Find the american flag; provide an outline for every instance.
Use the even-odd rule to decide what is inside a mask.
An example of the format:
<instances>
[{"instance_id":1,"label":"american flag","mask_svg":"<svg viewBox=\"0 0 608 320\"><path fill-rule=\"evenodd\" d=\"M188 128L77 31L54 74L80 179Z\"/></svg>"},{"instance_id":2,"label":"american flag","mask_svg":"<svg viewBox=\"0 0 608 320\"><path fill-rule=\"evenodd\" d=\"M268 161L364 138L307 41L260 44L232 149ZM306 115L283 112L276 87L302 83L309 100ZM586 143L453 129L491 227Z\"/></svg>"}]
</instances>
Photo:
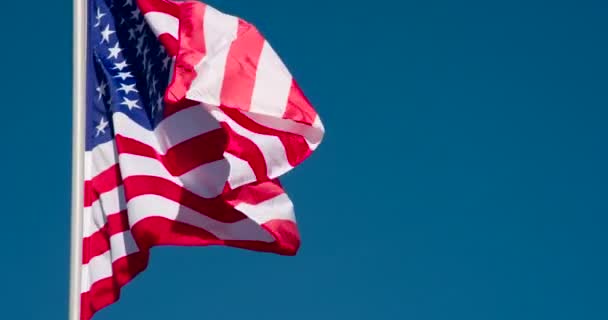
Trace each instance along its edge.
<instances>
[{"instance_id":1,"label":"american flag","mask_svg":"<svg viewBox=\"0 0 608 320\"><path fill-rule=\"evenodd\" d=\"M117 300L122 287L147 267L151 247L159 245L223 245L294 256L300 244L292 203L280 185L278 178L302 162L321 142L324 130L318 116L272 47L251 24L196 1L139 0L88 0L87 92L85 158L85 186L81 291L81 319L90 319L95 312Z\"/></svg>"}]
</instances>

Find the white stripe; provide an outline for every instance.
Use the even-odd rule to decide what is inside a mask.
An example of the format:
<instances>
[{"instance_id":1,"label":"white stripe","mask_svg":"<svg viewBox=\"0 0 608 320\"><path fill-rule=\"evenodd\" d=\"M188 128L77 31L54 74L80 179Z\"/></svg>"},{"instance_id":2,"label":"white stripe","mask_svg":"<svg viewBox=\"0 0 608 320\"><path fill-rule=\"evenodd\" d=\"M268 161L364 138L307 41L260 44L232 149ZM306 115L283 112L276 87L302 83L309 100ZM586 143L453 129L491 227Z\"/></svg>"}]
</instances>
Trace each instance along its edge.
<instances>
[{"instance_id":1,"label":"white stripe","mask_svg":"<svg viewBox=\"0 0 608 320\"><path fill-rule=\"evenodd\" d=\"M98 281L112 276L113 272L112 267L111 253L112 252L108 251L103 254L93 258L86 264L82 265L81 274L81 293L87 292L91 289L92 284Z\"/></svg>"},{"instance_id":2,"label":"white stripe","mask_svg":"<svg viewBox=\"0 0 608 320\"><path fill-rule=\"evenodd\" d=\"M205 198L213 198L218 196L222 193L229 176L230 166L228 162L224 159L207 163L206 163L183 174L179 178L184 187L196 194L200 195Z\"/></svg>"},{"instance_id":3,"label":"white stripe","mask_svg":"<svg viewBox=\"0 0 608 320\"><path fill-rule=\"evenodd\" d=\"M205 42L206 54L211 55L215 54L220 49L227 46L236 39L238 27L238 18L221 12L210 6L206 6L204 20L203 19L204 24L203 29Z\"/></svg>"},{"instance_id":4,"label":"white stripe","mask_svg":"<svg viewBox=\"0 0 608 320\"><path fill-rule=\"evenodd\" d=\"M138 141L151 147L161 154L165 154L165 150L162 150L157 139L156 138L154 132L146 129L138 124L122 112L115 112L113 115L113 121L115 134L128 138L131 138Z\"/></svg>"},{"instance_id":5,"label":"white stripe","mask_svg":"<svg viewBox=\"0 0 608 320\"><path fill-rule=\"evenodd\" d=\"M150 131L142 127L126 115L120 112L114 113L113 118L115 130L116 134L136 140L145 144L153 148L157 152L164 155L170 148L180 143L192 138L220 128L220 125L209 112L200 106L194 106L176 113L165 119L158 125L154 131Z\"/></svg>"},{"instance_id":6,"label":"white stripe","mask_svg":"<svg viewBox=\"0 0 608 320\"><path fill-rule=\"evenodd\" d=\"M220 194L228 178L228 165L225 159L220 160L204 164L178 177L172 175L159 160L152 158L130 154L120 154L119 159L121 166L121 172L123 179L135 176L148 176L159 177L172 182L181 187L183 187L200 196L206 198L213 198Z\"/></svg>"},{"instance_id":7,"label":"white stripe","mask_svg":"<svg viewBox=\"0 0 608 320\"><path fill-rule=\"evenodd\" d=\"M228 182L231 188L234 189L243 185L256 181L257 179L251 167L248 162L237 157L229 153L225 152L224 156L228 162L230 167L230 174L228 178Z\"/></svg>"},{"instance_id":8,"label":"white stripe","mask_svg":"<svg viewBox=\"0 0 608 320\"><path fill-rule=\"evenodd\" d=\"M150 131L142 127L120 111L113 114L113 122L115 133L130 138L137 140L152 147L160 154L166 154L167 150L176 145L191 138L208 132L220 128L220 125L210 113L200 106L193 106L176 113L165 119L160 123L154 131ZM117 163L117 152L115 142L116 141L112 140L97 146L92 150L85 152L85 179L90 180Z\"/></svg>"},{"instance_id":9,"label":"white stripe","mask_svg":"<svg viewBox=\"0 0 608 320\"><path fill-rule=\"evenodd\" d=\"M107 192L100 194L99 199L92 203L92 205L84 208L83 216L83 237L88 237L95 233L107 223L107 216L118 213L126 209L126 201L123 186L121 185Z\"/></svg>"},{"instance_id":10,"label":"white stripe","mask_svg":"<svg viewBox=\"0 0 608 320\"><path fill-rule=\"evenodd\" d=\"M159 177L172 182L179 186L187 189L192 192L205 198L212 198L217 196L221 193L226 182L229 168L228 160L220 160L204 164L178 177L172 176L166 169L161 162L156 159L136 155L126 154L120 154L121 172L124 178L136 176L152 176ZM124 188L122 185L107 192L100 194L99 199L92 203L92 205L84 208L83 227L83 237L89 237L106 225L108 216L126 210L128 206L125 197Z\"/></svg>"},{"instance_id":11,"label":"white stripe","mask_svg":"<svg viewBox=\"0 0 608 320\"><path fill-rule=\"evenodd\" d=\"M255 122L263 126L282 131L299 135L303 137L311 150L315 150L322 140L324 135L324 129L318 114L316 117L312 126L300 123L287 119L280 118L247 112L244 112L245 115Z\"/></svg>"},{"instance_id":12,"label":"white stripe","mask_svg":"<svg viewBox=\"0 0 608 320\"><path fill-rule=\"evenodd\" d=\"M111 277L113 274L112 263L119 259L131 254L138 252L139 250L130 231L127 231L113 235L110 239L110 249L104 253L93 258L86 264L82 264L81 285L81 293L88 292L93 284L98 281Z\"/></svg>"},{"instance_id":13,"label":"white stripe","mask_svg":"<svg viewBox=\"0 0 608 320\"><path fill-rule=\"evenodd\" d=\"M292 202L285 193L256 205L243 203L234 207L250 218L232 223L225 223L210 218L200 213L171 200L155 195L142 195L130 200L128 206L130 223L133 227L139 222L149 217L160 217L194 226L207 231L220 239L228 240L260 241L269 243L275 241L272 236L259 226L272 220L284 220L295 221L295 217ZM110 250L92 259L82 266L82 292L89 291L93 283L112 276L112 263L121 258L139 251L131 232L126 231L113 235L110 239Z\"/></svg>"},{"instance_id":14,"label":"white stripe","mask_svg":"<svg viewBox=\"0 0 608 320\"><path fill-rule=\"evenodd\" d=\"M114 140L111 140L97 146L90 151L85 152L85 156L84 160L85 166L85 180L90 180L99 174L108 169L112 166L117 163L117 153L115 145Z\"/></svg>"},{"instance_id":15,"label":"white stripe","mask_svg":"<svg viewBox=\"0 0 608 320\"><path fill-rule=\"evenodd\" d=\"M164 152L174 146L184 141L211 131L221 128L218 122L206 109L199 106L194 106L176 113L165 119L158 125L154 132L158 140L161 147L160 151Z\"/></svg>"},{"instance_id":16,"label":"white stripe","mask_svg":"<svg viewBox=\"0 0 608 320\"><path fill-rule=\"evenodd\" d=\"M187 93L187 98L215 106L220 106L220 99L227 57L230 49L230 44L237 38L238 22L238 18L224 14L207 5L205 12L203 28L206 52L205 55L195 67L197 76L193 81Z\"/></svg>"},{"instance_id":17,"label":"white stripe","mask_svg":"<svg viewBox=\"0 0 608 320\"><path fill-rule=\"evenodd\" d=\"M220 110L216 108L210 108L211 113L215 116L218 121L224 122L230 126L230 128L240 135L247 138L257 145L264 157L267 168L267 175L271 178L275 178L294 168L289 164L284 146L278 137L270 135L266 135L255 133L241 126Z\"/></svg>"},{"instance_id":18,"label":"white stripe","mask_svg":"<svg viewBox=\"0 0 608 320\"><path fill-rule=\"evenodd\" d=\"M290 90L292 83L292 76L276 53L266 40L265 42L258 63L250 110L250 112L278 117L282 117L285 111Z\"/></svg>"},{"instance_id":19,"label":"white stripe","mask_svg":"<svg viewBox=\"0 0 608 320\"><path fill-rule=\"evenodd\" d=\"M94 202L92 206L85 208L85 232L84 237L88 237L106 225L108 215L127 209L129 213L129 221L132 228L139 221L149 216L158 216L182 222L204 229L222 240L246 240L270 242L274 241L272 237L257 224L273 218L274 212L267 212L265 218L259 213L268 209L277 210L275 219L294 219L285 216L285 204L281 206L275 205L269 206L268 203L280 203L276 200L259 204L267 209L261 208L254 212L256 206L244 204L239 205L247 211L254 214L255 219L250 220L246 219L233 223L224 223L205 216L203 212L199 212L181 205L177 202L158 195L142 195L134 198L125 205L123 185L100 195L100 199ZM183 186L182 178L172 177L158 160L130 154L120 154L120 161L124 177L137 176L157 176ZM137 247L129 231L111 240L113 261L132 252L137 252ZM188 178L197 184L192 191L198 194L211 195L204 187L214 178L201 177L201 180L194 179L194 175L204 175L208 173L227 171L227 167L222 170L221 165L227 166L227 160L222 160L222 164L218 164L219 161L206 164L208 170L196 169L192 171L202 170ZM215 187L218 194L222 191L223 184L217 183ZM225 179L221 173L221 180ZM234 159L239 158L228 156Z\"/></svg>"},{"instance_id":20,"label":"white stripe","mask_svg":"<svg viewBox=\"0 0 608 320\"><path fill-rule=\"evenodd\" d=\"M97 212L102 212L98 202L96 200L91 207L85 207L83 210L83 224L82 237L85 238L90 236L98 230L104 225L98 223L95 217L101 215Z\"/></svg>"},{"instance_id":21,"label":"white stripe","mask_svg":"<svg viewBox=\"0 0 608 320\"><path fill-rule=\"evenodd\" d=\"M110 250L112 258L112 263L119 259L133 253L139 252L139 249L131 232L132 231L127 230L127 231L115 234L110 237Z\"/></svg>"},{"instance_id":22,"label":"white stripe","mask_svg":"<svg viewBox=\"0 0 608 320\"><path fill-rule=\"evenodd\" d=\"M160 161L156 159L132 154L119 154L119 160L121 164L121 173L124 179L135 176L148 176L161 177L174 183L182 186L178 178L174 176L172 176Z\"/></svg>"},{"instance_id":23,"label":"white stripe","mask_svg":"<svg viewBox=\"0 0 608 320\"><path fill-rule=\"evenodd\" d=\"M279 219L283 220L287 220L295 222L295 216L292 203L287 194L281 194L281 195L254 205L245 203L240 204L234 207L259 224L263 224L271 220Z\"/></svg>"},{"instance_id":24,"label":"white stripe","mask_svg":"<svg viewBox=\"0 0 608 320\"><path fill-rule=\"evenodd\" d=\"M161 12L149 12L144 15L145 19L152 30L157 37L163 34L167 34L171 35L174 39L179 39L179 19L171 15Z\"/></svg>"},{"instance_id":25,"label":"white stripe","mask_svg":"<svg viewBox=\"0 0 608 320\"><path fill-rule=\"evenodd\" d=\"M254 221L249 219L245 219L232 223L226 223L215 220L207 216L173 201L157 195L143 195L132 199L128 202L129 217L133 227L140 221L149 217L161 217L172 220L191 225L207 231L220 239L227 240L239 240L252 241L273 242L274 238Z\"/></svg>"},{"instance_id":26,"label":"white stripe","mask_svg":"<svg viewBox=\"0 0 608 320\"><path fill-rule=\"evenodd\" d=\"M325 130L321 120L318 114L317 114L313 122L313 127L320 129L323 133Z\"/></svg>"}]
</instances>

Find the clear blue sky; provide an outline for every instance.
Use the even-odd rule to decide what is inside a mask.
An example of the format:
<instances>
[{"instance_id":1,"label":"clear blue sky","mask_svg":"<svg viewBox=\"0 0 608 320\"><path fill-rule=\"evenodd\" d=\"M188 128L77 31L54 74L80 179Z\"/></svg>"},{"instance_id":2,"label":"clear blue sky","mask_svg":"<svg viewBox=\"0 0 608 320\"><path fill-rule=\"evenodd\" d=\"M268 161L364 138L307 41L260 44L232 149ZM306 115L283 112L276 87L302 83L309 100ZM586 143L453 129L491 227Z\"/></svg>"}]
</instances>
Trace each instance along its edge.
<instances>
[{"instance_id":1,"label":"clear blue sky","mask_svg":"<svg viewBox=\"0 0 608 320\"><path fill-rule=\"evenodd\" d=\"M297 257L285 257L226 248L160 248L153 250L150 267L124 290L120 302L99 313L95 320L147 319L274 320L377 319L446 320L608 319L608 124L608 1L379 1L342 1L217 0L208 2L219 9L245 18L258 26L279 52L323 118L328 135L315 155L283 180L296 206L303 242ZM2 98L3 176L2 205L0 319L64 320L67 312L70 176L71 94L71 1L3 2Z\"/></svg>"}]
</instances>

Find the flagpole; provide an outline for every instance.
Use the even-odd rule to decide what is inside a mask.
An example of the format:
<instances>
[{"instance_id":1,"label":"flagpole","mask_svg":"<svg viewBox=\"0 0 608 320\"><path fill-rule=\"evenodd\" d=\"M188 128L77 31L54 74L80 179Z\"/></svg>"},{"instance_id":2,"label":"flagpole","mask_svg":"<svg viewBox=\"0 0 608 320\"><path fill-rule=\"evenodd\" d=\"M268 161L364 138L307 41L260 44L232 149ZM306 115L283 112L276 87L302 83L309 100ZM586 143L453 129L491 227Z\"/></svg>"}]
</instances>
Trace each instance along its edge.
<instances>
[{"instance_id":1,"label":"flagpole","mask_svg":"<svg viewBox=\"0 0 608 320\"><path fill-rule=\"evenodd\" d=\"M72 147L72 188L71 211L71 234L70 267L69 316L69 320L80 320L81 267L82 263L82 222L84 202L84 152L86 96L86 47L87 25L87 0L73 0L73 96Z\"/></svg>"}]
</instances>

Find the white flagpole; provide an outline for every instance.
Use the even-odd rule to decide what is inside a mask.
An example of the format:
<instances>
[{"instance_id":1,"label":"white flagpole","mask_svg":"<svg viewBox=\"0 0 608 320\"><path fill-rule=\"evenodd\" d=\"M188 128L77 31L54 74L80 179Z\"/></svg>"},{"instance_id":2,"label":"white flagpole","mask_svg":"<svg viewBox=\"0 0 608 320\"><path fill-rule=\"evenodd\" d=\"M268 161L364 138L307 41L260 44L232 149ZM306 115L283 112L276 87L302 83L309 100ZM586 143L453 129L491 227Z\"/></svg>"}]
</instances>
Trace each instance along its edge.
<instances>
[{"instance_id":1,"label":"white flagpole","mask_svg":"<svg viewBox=\"0 0 608 320\"><path fill-rule=\"evenodd\" d=\"M69 320L80 320L81 263L82 259L82 223L84 200L84 154L86 95L86 54L87 20L87 0L73 0L73 101L72 146L72 189L71 212L71 234L70 267L69 315Z\"/></svg>"}]
</instances>

